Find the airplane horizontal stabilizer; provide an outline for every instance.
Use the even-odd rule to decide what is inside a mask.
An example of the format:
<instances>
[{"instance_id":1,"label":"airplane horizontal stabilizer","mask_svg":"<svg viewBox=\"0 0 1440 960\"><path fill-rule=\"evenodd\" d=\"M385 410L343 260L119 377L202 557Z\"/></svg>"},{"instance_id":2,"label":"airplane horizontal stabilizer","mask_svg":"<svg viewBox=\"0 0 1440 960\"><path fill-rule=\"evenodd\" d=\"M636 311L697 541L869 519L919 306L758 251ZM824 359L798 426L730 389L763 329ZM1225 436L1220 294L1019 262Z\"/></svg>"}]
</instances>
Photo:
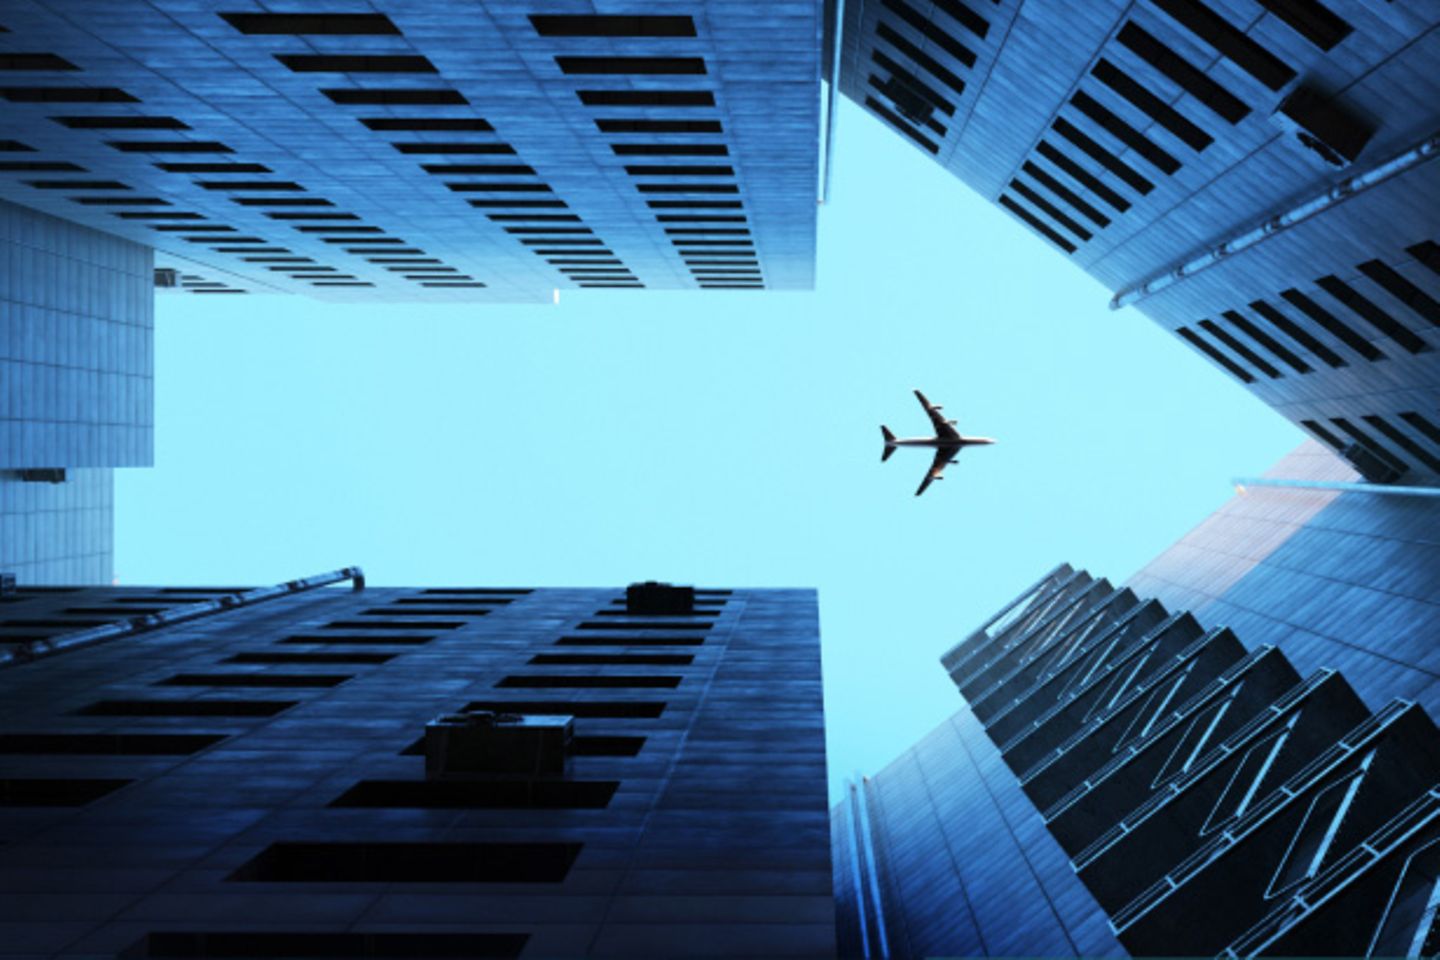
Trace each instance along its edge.
<instances>
[{"instance_id":1,"label":"airplane horizontal stabilizer","mask_svg":"<svg viewBox=\"0 0 1440 960\"><path fill-rule=\"evenodd\" d=\"M882 463L888 459L894 452L896 448L894 444L895 436L886 426L882 425L881 428L885 444L882 454Z\"/></svg>"}]
</instances>

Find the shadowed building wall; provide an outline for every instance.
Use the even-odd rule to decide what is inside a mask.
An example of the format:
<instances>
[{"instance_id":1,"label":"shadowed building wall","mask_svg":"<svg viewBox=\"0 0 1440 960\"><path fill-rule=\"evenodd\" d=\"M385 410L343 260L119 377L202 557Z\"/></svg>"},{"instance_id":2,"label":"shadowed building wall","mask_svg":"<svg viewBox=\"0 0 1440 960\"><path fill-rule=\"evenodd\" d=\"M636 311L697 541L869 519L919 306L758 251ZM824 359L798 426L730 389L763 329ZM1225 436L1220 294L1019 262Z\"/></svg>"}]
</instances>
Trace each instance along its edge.
<instances>
[{"instance_id":1,"label":"shadowed building wall","mask_svg":"<svg viewBox=\"0 0 1440 960\"><path fill-rule=\"evenodd\" d=\"M695 615L626 615L621 591L594 589L318 589L296 592L292 583L279 597L44 658L44 652L83 631L204 601L244 601L235 589L23 589L0 604L0 652L42 657L0 669L0 888L6 892L0 953L73 957L324 956L831 956L834 948L816 597L808 590L701 590ZM419 742L428 719L467 708L574 716L573 757L568 775L429 780Z\"/></svg>"}]
</instances>

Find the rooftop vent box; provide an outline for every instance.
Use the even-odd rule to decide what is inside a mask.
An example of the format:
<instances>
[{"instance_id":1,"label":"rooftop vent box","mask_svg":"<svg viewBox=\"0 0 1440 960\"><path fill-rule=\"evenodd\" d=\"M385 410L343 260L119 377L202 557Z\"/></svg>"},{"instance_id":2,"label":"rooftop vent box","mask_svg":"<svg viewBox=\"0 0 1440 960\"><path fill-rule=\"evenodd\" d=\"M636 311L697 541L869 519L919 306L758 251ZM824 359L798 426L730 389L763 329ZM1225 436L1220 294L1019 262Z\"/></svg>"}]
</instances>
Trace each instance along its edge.
<instances>
[{"instance_id":1,"label":"rooftop vent box","mask_svg":"<svg viewBox=\"0 0 1440 960\"><path fill-rule=\"evenodd\" d=\"M158 288L170 288L178 286L179 280L178 272L175 268L158 267L154 269L154 286Z\"/></svg>"},{"instance_id":2,"label":"rooftop vent box","mask_svg":"<svg viewBox=\"0 0 1440 960\"><path fill-rule=\"evenodd\" d=\"M1331 167L1345 168L1356 159L1373 134L1371 127L1345 110L1336 98L1321 93L1312 87L1301 85L1282 101L1271 119L1282 128L1293 134L1301 143Z\"/></svg>"},{"instance_id":3,"label":"rooftop vent box","mask_svg":"<svg viewBox=\"0 0 1440 960\"><path fill-rule=\"evenodd\" d=\"M0 596L6 596L15 594L16 590L16 576L12 573L0 573Z\"/></svg>"},{"instance_id":4,"label":"rooftop vent box","mask_svg":"<svg viewBox=\"0 0 1440 960\"><path fill-rule=\"evenodd\" d=\"M694 612L694 588L687 586L682 587L653 581L628 585L626 593L626 612L632 614L689 614Z\"/></svg>"},{"instance_id":5,"label":"rooftop vent box","mask_svg":"<svg viewBox=\"0 0 1440 960\"><path fill-rule=\"evenodd\" d=\"M552 776L567 774L573 730L573 718L569 716L524 715L476 711L439 716L425 726L426 777L431 780L476 778L492 775Z\"/></svg>"},{"instance_id":6,"label":"rooftop vent box","mask_svg":"<svg viewBox=\"0 0 1440 960\"><path fill-rule=\"evenodd\" d=\"M1392 484L1401 477L1401 473L1369 448L1355 441L1344 449L1343 455L1362 475L1367 482L1378 484Z\"/></svg>"}]
</instances>

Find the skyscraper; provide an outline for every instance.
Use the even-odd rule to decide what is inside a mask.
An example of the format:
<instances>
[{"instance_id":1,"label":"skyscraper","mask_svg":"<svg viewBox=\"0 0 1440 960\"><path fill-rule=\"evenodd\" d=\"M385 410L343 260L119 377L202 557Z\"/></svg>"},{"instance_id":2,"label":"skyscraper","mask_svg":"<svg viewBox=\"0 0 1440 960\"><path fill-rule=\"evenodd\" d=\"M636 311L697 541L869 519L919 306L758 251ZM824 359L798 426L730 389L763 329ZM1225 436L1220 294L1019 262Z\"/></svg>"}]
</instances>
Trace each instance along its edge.
<instances>
[{"instance_id":1,"label":"skyscraper","mask_svg":"<svg viewBox=\"0 0 1440 960\"><path fill-rule=\"evenodd\" d=\"M375 3L284 12L245 2L200 9L185 3L105 6L58 0L10 5L0 36L6 142L0 198L156 248L165 281L195 292L290 291L335 298L540 301L567 287L804 289L811 286L821 138L821 2L718 4L692 0L665 9L601 13L587 3L541 9L457 2Z\"/></svg>"},{"instance_id":2,"label":"skyscraper","mask_svg":"<svg viewBox=\"0 0 1440 960\"><path fill-rule=\"evenodd\" d=\"M1375 481L1440 482L1440 188L1435 132L1440 123L1440 17L1434 7L1339 0L1247 0L1224 4L1195 0L1104 0L1080 5L1053 0L858 1L846 4L839 72L841 90L1114 291L1114 305L1134 305Z\"/></svg>"},{"instance_id":3,"label":"skyscraper","mask_svg":"<svg viewBox=\"0 0 1440 960\"><path fill-rule=\"evenodd\" d=\"M30 588L3 597L0 612L0 880L6 890L1 951L72 957L830 956L833 948L818 631L813 590L699 590L692 608L631 606L619 590L456 588L335 590L325 585L359 575L349 569L272 588Z\"/></svg>"},{"instance_id":4,"label":"skyscraper","mask_svg":"<svg viewBox=\"0 0 1440 960\"><path fill-rule=\"evenodd\" d=\"M1430 488L1374 492L1343 462L1312 442L1299 449L1121 587L1062 564L941 658L966 705L879 774L853 782L833 821L841 953L878 957L945 955L1428 955L1437 941L1434 852L1440 845L1440 735L1431 719L1440 707L1432 641L1440 626L1440 515Z\"/></svg>"}]
</instances>

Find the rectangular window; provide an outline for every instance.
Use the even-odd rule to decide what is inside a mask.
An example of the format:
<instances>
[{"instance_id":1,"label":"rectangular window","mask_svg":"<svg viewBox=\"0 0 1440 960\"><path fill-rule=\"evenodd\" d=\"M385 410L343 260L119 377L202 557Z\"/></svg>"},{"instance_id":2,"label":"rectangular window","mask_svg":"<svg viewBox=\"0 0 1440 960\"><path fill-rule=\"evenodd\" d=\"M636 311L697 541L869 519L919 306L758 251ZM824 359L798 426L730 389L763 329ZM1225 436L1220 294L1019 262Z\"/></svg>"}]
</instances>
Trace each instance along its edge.
<instances>
[{"instance_id":1,"label":"rectangular window","mask_svg":"<svg viewBox=\"0 0 1440 960\"><path fill-rule=\"evenodd\" d=\"M537 882L556 883L563 881L581 848L580 843L321 843L281 842L272 844L229 876L229 881L344 883L348 882L493 883Z\"/></svg>"},{"instance_id":2,"label":"rectangular window","mask_svg":"<svg viewBox=\"0 0 1440 960\"><path fill-rule=\"evenodd\" d=\"M1192 331L1184 327L1180 327L1175 330L1177 334L1244 383L1253 383L1255 378L1228 357L1209 344Z\"/></svg>"},{"instance_id":3,"label":"rectangular window","mask_svg":"<svg viewBox=\"0 0 1440 960\"><path fill-rule=\"evenodd\" d=\"M329 14L222 13L219 15L240 33L252 35L401 35L401 31L383 14Z\"/></svg>"},{"instance_id":4,"label":"rectangular window","mask_svg":"<svg viewBox=\"0 0 1440 960\"><path fill-rule=\"evenodd\" d=\"M1057 207L1024 182L1017 179L1012 179L1009 185L1012 189L1064 227L1082 241L1087 241L1092 238L1092 234L1064 213Z\"/></svg>"},{"instance_id":5,"label":"rectangular window","mask_svg":"<svg viewBox=\"0 0 1440 960\"><path fill-rule=\"evenodd\" d=\"M1102 146L1062 117L1056 117L1052 128L1061 136L1068 140L1101 164L1142 195L1153 191L1153 184Z\"/></svg>"},{"instance_id":6,"label":"rectangular window","mask_svg":"<svg viewBox=\"0 0 1440 960\"><path fill-rule=\"evenodd\" d=\"M305 188L294 181L265 181L227 180L225 181L194 181L196 185L206 190L217 191L289 191L303 192Z\"/></svg>"},{"instance_id":7,"label":"rectangular window","mask_svg":"<svg viewBox=\"0 0 1440 960\"><path fill-rule=\"evenodd\" d=\"M1440 427L1417 412L1400 412L1399 417L1438 446L1440 446Z\"/></svg>"},{"instance_id":8,"label":"rectangular window","mask_svg":"<svg viewBox=\"0 0 1440 960\"><path fill-rule=\"evenodd\" d=\"M693 37L697 36L692 16L679 15L532 15L528 16L538 35L549 37Z\"/></svg>"},{"instance_id":9,"label":"rectangular window","mask_svg":"<svg viewBox=\"0 0 1440 960\"><path fill-rule=\"evenodd\" d=\"M413 155L438 154L459 154L510 155L514 153L514 149L504 144L484 142L445 142L392 142L392 147L402 154Z\"/></svg>"},{"instance_id":10,"label":"rectangular window","mask_svg":"<svg viewBox=\"0 0 1440 960\"><path fill-rule=\"evenodd\" d=\"M989 23L958 0L934 0L935 8L949 16L967 30L974 34L981 40L985 39L988 33Z\"/></svg>"},{"instance_id":11,"label":"rectangular window","mask_svg":"<svg viewBox=\"0 0 1440 960\"><path fill-rule=\"evenodd\" d=\"M275 54L275 59L294 72L392 73L420 73L431 74L439 72L426 57L415 55L353 55Z\"/></svg>"},{"instance_id":12,"label":"rectangular window","mask_svg":"<svg viewBox=\"0 0 1440 960\"><path fill-rule=\"evenodd\" d=\"M498 688L541 688L552 689L625 688L656 688L671 689L679 686L683 678L676 676L635 675L565 675L539 674L535 675L510 675L503 678L494 685Z\"/></svg>"},{"instance_id":13,"label":"rectangular window","mask_svg":"<svg viewBox=\"0 0 1440 960\"><path fill-rule=\"evenodd\" d=\"M0 161L0 172L85 172L85 168L70 162L54 161Z\"/></svg>"},{"instance_id":14,"label":"rectangular window","mask_svg":"<svg viewBox=\"0 0 1440 960\"><path fill-rule=\"evenodd\" d=\"M1392 268L1378 260L1371 260L1359 265L1359 270L1366 276L1412 310L1435 325L1440 325L1440 303Z\"/></svg>"},{"instance_id":15,"label":"rectangular window","mask_svg":"<svg viewBox=\"0 0 1440 960\"><path fill-rule=\"evenodd\" d=\"M516 193L549 193L553 192L552 188L547 184L535 182L514 182L496 181L494 182L447 182L446 187L455 192Z\"/></svg>"},{"instance_id":16,"label":"rectangular window","mask_svg":"<svg viewBox=\"0 0 1440 960\"><path fill-rule=\"evenodd\" d=\"M0 755L97 755L120 756L179 756L190 755L226 739L226 735L216 734L14 733L0 735Z\"/></svg>"},{"instance_id":17,"label":"rectangular window","mask_svg":"<svg viewBox=\"0 0 1440 960\"><path fill-rule=\"evenodd\" d=\"M653 209L743 209L743 203L739 201L701 200L652 200L647 202L647 206Z\"/></svg>"},{"instance_id":18,"label":"rectangular window","mask_svg":"<svg viewBox=\"0 0 1440 960\"><path fill-rule=\"evenodd\" d=\"M1067 203L1097 226L1102 228L1109 225L1110 220L1093 206L1087 202L1046 171L1029 161L1022 163L1022 171L1046 188L1054 195Z\"/></svg>"},{"instance_id":19,"label":"rectangular window","mask_svg":"<svg viewBox=\"0 0 1440 960\"><path fill-rule=\"evenodd\" d=\"M212 674L177 674L156 683L162 686L217 686L262 688L266 687L319 688L335 687L353 678L353 675L286 674L258 672L254 673Z\"/></svg>"},{"instance_id":20,"label":"rectangular window","mask_svg":"<svg viewBox=\"0 0 1440 960\"><path fill-rule=\"evenodd\" d=\"M645 183L637 185L637 190L643 193L659 194L668 193L718 194L739 194L739 186L732 184L658 184Z\"/></svg>"},{"instance_id":21,"label":"rectangular window","mask_svg":"<svg viewBox=\"0 0 1440 960\"><path fill-rule=\"evenodd\" d=\"M1169 104L1159 98L1108 60L1101 58L1092 69L1092 74L1099 80L1197 152L1202 151L1213 142L1213 138L1183 116Z\"/></svg>"},{"instance_id":22,"label":"rectangular window","mask_svg":"<svg viewBox=\"0 0 1440 960\"><path fill-rule=\"evenodd\" d=\"M48 53L0 53L0 71L8 70L21 71L75 71L81 68L57 55Z\"/></svg>"},{"instance_id":23,"label":"rectangular window","mask_svg":"<svg viewBox=\"0 0 1440 960\"><path fill-rule=\"evenodd\" d=\"M682 666L692 664L694 657L690 654L634 653L562 654L542 654L533 655L526 663L533 665L571 665L575 666L622 665Z\"/></svg>"},{"instance_id":24,"label":"rectangular window","mask_svg":"<svg viewBox=\"0 0 1440 960\"><path fill-rule=\"evenodd\" d=\"M1353 31L1353 27L1318 0L1258 0L1261 5L1319 49L1327 51L1336 46Z\"/></svg>"},{"instance_id":25,"label":"rectangular window","mask_svg":"<svg viewBox=\"0 0 1440 960\"><path fill-rule=\"evenodd\" d=\"M376 131L404 131L409 132L444 131L494 132L492 125L483 119L459 117L453 118L434 117L428 118L390 117L359 118L368 129Z\"/></svg>"},{"instance_id":26,"label":"rectangular window","mask_svg":"<svg viewBox=\"0 0 1440 960\"><path fill-rule=\"evenodd\" d=\"M167 173L226 174L273 173L271 169L261 164L253 163L174 162L161 162L153 165Z\"/></svg>"},{"instance_id":27,"label":"rectangular window","mask_svg":"<svg viewBox=\"0 0 1440 960\"><path fill-rule=\"evenodd\" d=\"M703 58L693 57L577 56L556 56L555 61L562 73L569 75L704 75L708 72Z\"/></svg>"},{"instance_id":28,"label":"rectangular window","mask_svg":"<svg viewBox=\"0 0 1440 960\"><path fill-rule=\"evenodd\" d=\"M729 156L728 147L723 144L689 144L647 143L645 144L612 144L612 150L617 156Z\"/></svg>"},{"instance_id":29,"label":"rectangular window","mask_svg":"<svg viewBox=\"0 0 1440 960\"><path fill-rule=\"evenodd\" d=\"M542 214L486 214L487 219L493 222L564 222L577 223L582 221L578 215L564 214L552 215Z\"/></svg>"},{"instance_id":30,"label":"rectangular window","mask_svg":"<svg viewBox=\"0 0 1440 960\"><path fill-rule=\"evenodd\" d=\"M298 701L205 699L201 700L100 700L76 711L76 715L91 716L203 717L266 717L273 716L296 705Z\"/></svg>"},{"instance_id":31,"label":"rectangular window","mask_svg":"<svg viewBox=\"0 0 1440 960\"><path fill-rule=\"evenodd\" d=\"M397 654L389 653L357 652L278 652L257 651L237 653L220 662L242 664L290 664L294 663L315 664L382 664L394 658Z\"/></svg>"},{"instance_id":32,"label":"rectangular window","mask_svg":"<svg viewBox=\"0 0 1440 960\"><path fill-rule=\"evenodd\" d=\"M404 620L400 619L382 620L350 620L334 621L325 626L337 629L357 629L402 630L409 629L432 630L457 629L466 625L464 621Z\"/></svg>"},{"instance_id":33,"label":"rectangular window","mask_svg":"<svg viewBox=\"0 0 1440 960\"><path fill-rule=\"evenodd\" d=\"M1376 361L1386 359L1384 355L1367 340L1307 296L1294 288L1280 292L1280 296L1369 361Z\"/></svg>"},{"instance_id":34,"label":"rectangular window","mask_svg":"<svg viewBox=\"0 0 1440 960\"><path fill-rule=\"evenodd\" d=\"M1331 417L1330 422L1344 433L1348 435L1358 444L1382 460L1393 469L1400 473L1408 472L1409 467L1406 462L1365 432L1344 418L1336 417Z\"/></svg>"},{"instance_id":35,"label":"rectangular window","mask_svg":"<svg viewBox=\"0 0 1440 960\"><path fill-rule=\"evenodd\" d=\"M1262 348L1267 350L1298 373L1304 374L1312 372L1312 368L1292 352L1236 311L1224 311L1222 315Z\"/></svg>"},{"instance_id":36,"label":"rectangular window","mask_svg":"<svg viewBox=\"0 0 1440 960\"><path fill-rule=\"evenodd\" d=\"M726 165L627 165L623 168L630 176L704 176L733 177L735 172L733 167Z\"/></svg>"},{"instance_id":37,"label":"rectangular window","mask_svg":"<svg viewBox=\"0 0 1440 960\"><path fill-rule=\"evenodd\" d=\"M1433 472L1440 473L1440 459L1432 455L1408 436L1378 415L1366 415L1361 418L1370 426L1417 460L1423 463Z\"/></svg>"},{"instance_id":38,"label":"rectangular window","mask_svg":"<svg viewBox=\"0 0 1440 960\"><path fill-rule=\"evenodd\" d=\"M121 152L138 153L213 153L224 154L234 152L227 145L214 141L200 141L106 141L106 145Z\"/></svg>"},{"instance_id":39,"label":"rectangular window","mask_svg":"<svg viewBox=\"0 0 1440 960\"><path fill-rule=\"evenodd\" d=\"M707 640L701 636L563 636L555 642L557 646L701 646Z\"/></svg>"},{"instance_id":40,"label":"rectangular window","mask_svg":"<svg viewBox=\"0 0 1440 960\"><path fill-rule=\"evenodd\" d=\"M1076 246L1041 220L1010 197L1002 194L997 202L1067 253L1074 253Z\"/></svg>"},{"instance_id":41,"label":"rectangular window","mask_svg":"<svg viewBox=\"0 0 1440 960\"><path fill-rule=\"evenodd\" d=\"M1333 368L1339 368L1347 365L1346 361L1274 307L1264 301L1257 301L1250 303L1249 307L1277 329Z\"/></svg>"},{"instance_id":42,"label":"rectangular window","mask_svg":"<svg viewBox=\"0 0 1440 960\"><path fill-rule=\"evenodd\" d=\"M127 949L121 956L143 958L284 958L290 960L342 957L360 959L407 957L428 960L432 958L514 958L520 956L530 935L522 933L342 933L249 931L245 932L150 932L140 943Z\"/></svg>"},{"instance_id":43,"label":"rectangular window","mask_svg":"<svg viewBox=\"0 0 1440 960\"><path fill-rule=\"evenodd\" d=\"M1083 91L1076 91L1070 102L1084 115L1166 174L1173 174L1180 169L1180 165L1170 154L1159 147L1107 108L1100 104Z\"/></svg>"},{"instance_id":44,"label":"rectangular window","mask_svg":"<svg viewBox=\"0 0 1440 960\"><path fill-rule=\"evenodd\" d=\"M1440 244L1430 241L1424 241L1406 248L1407 252L1411 254L1418 263L1435 273L1440 274Z\"/></svg>"},{"instance_id":45,"label":"rectangular window","mask_svg":"<svg viewBox=\"0 0 1440 960\"><path fill-rule=\"evenodd\" d=\"M1050 161L1117 211L1123 213L1129 209L1130 203L1119 194L1112 190L1096 177L1054 147L1047 141L1041 140L1037 146L1037 153Z\"/></svg>"},{"instance_id":46,"label":"rectangular window","mask_svg":"<svg viewBox=\"0 0 1440 960\"><path fill-rule=\"evenodd\" d=\"M1209 333L1262 372L1268 378L1277 379L1282 376L1278 370L1228 332L1212 321L1204 318L1197 323L1199 327Z\"/></svg>"},{"instance_id":47,"label":"rectangular window","mask_svg":"<svg viewBox=\"0 0 1440 960\"><path fill-rule=\"evenodd\" d=\"M189 126L176 118L161 116L56 116L49 119L71 129L152 129L189 130Z\"/></svg>"},{"instance_id":48,"label":"rectangular window","mask_svg":"<svg viewBox=\"0 0 1440 960\"><path fill-rule=\"evenodd\" d=\"M1369 323L1377 330L1413 354L1425 352L1430 348L1424 341L1355 289L1332 274L1315 280L1318 286Z\"/></svg>"},{"instance_id":49,"label":"rectangular window","mask_svg":"<svg viewBox=\"0 0 1440 960\"><path fill-rule=\"evenodd\" d=\"M974 66L977 58L975 53L954 38L923 14L901 0L882 0L882 4L931 42L968 68Z\"/></svg>"},{"instance_id":50,"label":"rectangular window","mask_svg":"<svg viewBox=\"0 0 1440 960\"><path fill-rule=\"evenodd\" d=\"M32 188L46 190L131 190L129 186L121 182L113 180L28 180L23 182Z\"/></svg>"},{"instance_id":51,"label":"rectangular window","mask_svg":"<svg viewBox=\"0 0 1440 960\"><path fill-rule=\"evenodd\" d=\"M498 779L488 780L377 780L362 780L327 805L331 807L438 809L604 809L619 786L619 781Z\"/></svg>"},{"instance_id":52,"label":"rectangular window","mask_svg":"<svg viewBox=\"0 0 1440 960\"><path fill-rule=\"evenodd\" d=\"M931 154L938 154L939 146L901 118L873 97L867 96L864 102L866 107L872 111L909 139Z\"/></svg>"},{"instance_id":53,"label":"rectangular window","mask_svg":"<svg viewBox=\"0 0 1440 960\"><path fill-rule=\"evenodd\" d=\"M721 122L716 120L658 120L619 118L609 118L594 120L597 129L605 133L628 134L721 134L723 130Z\"/></svg>"},{"instance_id":54,"label":"rectangular window","mask_svg":"<svg viewBox=\"0 0 1440 960\"><path fill-rule=\"evenodd\" d=\"M954 106L941 95L915 75L879 50L875 48L870 55L874 63L892 75L893 79L899 80L905 88L919 95L936 109L948 116L954 116Z\"/></svg>"},{"instance_id":55,"label":"rectangular window","mask_svg":"<svg viewBox=\"0 0 1440 960\"><path fill-rule=\"evenodd\" d=\"M317 213L309 212L299 213L277 212L269 212L264 215L270 219L284 221L355 221L360 219L357 215L346 213Z\"/></svg>"},{"instance_id":56,"label":"rectangular window","mask_svg":"<svg viewBox=\"0 0 1440 960\"><path fill-rule=\"evenodd\" d=\"M97 779L5 778L0 780L0 807L32 807L53 806L64 807L83 806L135 781L127 779Z\"/></svg>"},{"instance_id":57,"label":"rectangular window","mask_svg":"<svg viewBox=\"0 0 1440 960\"><path fill-rule=\"evenodd\" d=\"M714 93L707 90L576 90L577 95L585 106L685 107L715 107Z\"/></svg>"},{"instance_id":58,"label":"rectangular window","mask_svg":"<svg viewBox=\"0 0 1440 960\"><path fill-rule=\"evenodd\" d=\"M57 87L26 86L21 87L0 87L0 96L10 102L25 103L134 103L139 102L137 98L118 88L69 86Z\"/></svg>"},{"instance_id":59,"label":"rectangular window","mask_svg":"<svg viewBox=\"0 0 1440 960\"><path fill-rule=\"evenodd\" d=\"M1295 71L1268 51L1260 44L1198 0L1152 0L1155 6L1273 91L1279 91L1296 76Z\"/></svg>"},{"instance_id":60,"label":"rectangular window","mask_svg":"<svg viewBox=\"0 0 1440 960\"><path fill-rule=\"evenodd\" d=\"M882 21L877 27L877 36L884 40L912 62L928 72L958 95L962 95L965 89L965 84L959 77L897 33Z\"/></svg>"},{"instance_id":61,"label":"rectangular window","mask_svg":"<svg viewBox=\"0 0 1440 960\"><path fill-rule=\"evenodd\" d=\"M446 88L423 89L419 88L332 88L318 91L338 105L466 105L470 102L458 91Z\"/></svg>"},{"instance_id":62,"label":"rectangular window","mask_svg":"<svg viewBox=\"0 0 1440 960\"><path fill-rule=\"evenodd\" d=\"M573 701L534 701L483 700L471 702L465 707L465 711L482 711L542 715L566 715L578 718L611 719L653 719L661 717L667 705L662 701L605 701L595 700Z\"/></svg>"},{"instance_id":63,"label":"rectangular window","mask_svg":"<svg viewBox=\"0 0 1440 960\"><path fill-rule=\"evenodd\" d=\"M1314 436L1338 452L1343 451L1347 445L1318 423L1310 420L1300 420L1300 424Z\"/></svg>"},{"instance_id":64,"label":"rectangular window","mask_svg":"<svg viewBox=\"0 0 1440 960\"><path fill-rule=\"evenodd\" d=\"M1121 44L1178 85L1202 104L1232 125L1237 123L1250 113L1249 107L1158 39L1132 22L1127 22L1116 37Z\"/></svg>"}]
</instances>

